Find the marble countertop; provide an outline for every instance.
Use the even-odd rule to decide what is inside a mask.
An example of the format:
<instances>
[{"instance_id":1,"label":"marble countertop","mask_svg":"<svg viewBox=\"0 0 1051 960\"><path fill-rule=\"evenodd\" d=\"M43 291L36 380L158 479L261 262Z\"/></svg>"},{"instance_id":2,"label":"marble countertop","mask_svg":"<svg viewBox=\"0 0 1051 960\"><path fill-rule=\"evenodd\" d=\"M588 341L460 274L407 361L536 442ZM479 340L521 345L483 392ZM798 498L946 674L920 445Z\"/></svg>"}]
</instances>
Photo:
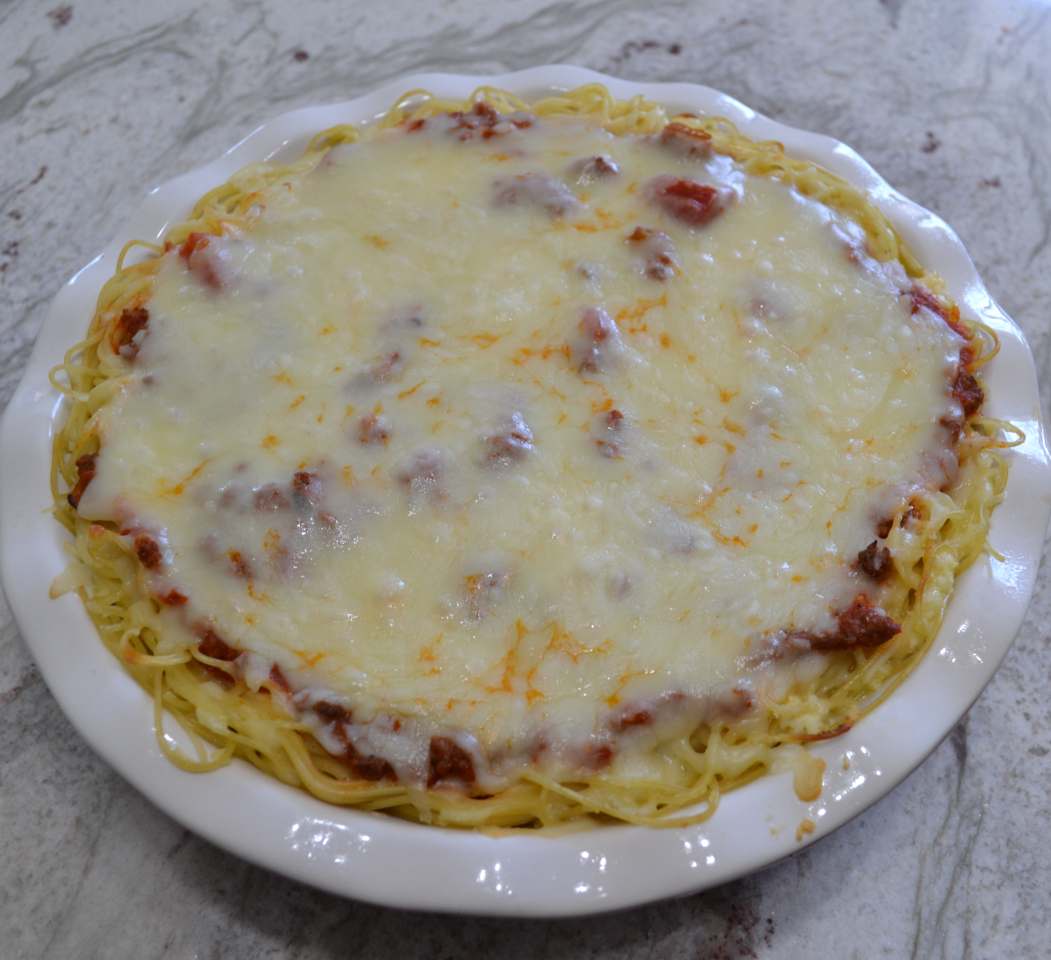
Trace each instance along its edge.
<instances>
[{"instance_id":1,"label":"marble countertop","mask_svg":"<svg viewBox=\"0 0 1051 960\"><path fill-rule=\"evenodd\" d=\"M64 281L97 254L152 186L214 157L270 117L295 107L345 99L413 71L492 73L551 62L575 63L630 80L688 80L715 86L780 121L836 137L857 148L897 189L945 218L961 236L992 294L1029 336L1041 378L1046 421L1051 379L1051 5L1033 0L813 0L746 0L732 5L711 0L568 0L336 3L323 0L192 0L176 5L90 0L54 5L8 0L0 16L0 403L13 392L50 300ZM341 900L249 865L181 829L108 769L77 736L51 698L4 604L0 615L0 956L15 958L420 958L668 958L674 960L766 958L1042 958L1051 956L1051 625L1051 578L1043 568L1029 615L1005 663L972 710L925 764L880 803L828 839L758 874L696 896L601 918L552 921L477 919L407 913Z\"/></svg>"}]
</instances>

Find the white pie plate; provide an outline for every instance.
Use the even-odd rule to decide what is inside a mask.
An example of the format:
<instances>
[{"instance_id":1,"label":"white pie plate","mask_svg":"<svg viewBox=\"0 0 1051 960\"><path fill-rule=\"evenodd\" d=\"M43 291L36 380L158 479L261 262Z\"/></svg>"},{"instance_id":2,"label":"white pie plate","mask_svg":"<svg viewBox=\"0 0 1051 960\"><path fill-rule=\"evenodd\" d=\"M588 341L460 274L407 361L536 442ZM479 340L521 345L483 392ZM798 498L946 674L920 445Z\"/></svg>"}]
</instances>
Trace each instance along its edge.
<instances>
[{"instance_id":1,"label":"white pie plate","mask_svg":"<svg viewBox=\"0 0 1051 960\"><path fill-rule=\"evenodd\" d=\"M1022 621L1032 592L1051 505L1051 466L1040 419L1034 361L1021 332L988 295L958 237L942 220L895 192L860 156L840 142L775 123L719 92L699 85L631 83L570 66L548 66L487 78L433 74L405 77L351 102L292 111L265 124L216 161L154 189L105 251L75 276L56 297L0 430L0 573L14 615L50 689L73 724L98 753L160 808L203 837L257 864L335 893L395 907L512 916L567 916L612 910L700 890L760 869L820 839L876 802L924 760L970 707L1002 661ZM727 117L752 139L781 141L792 155L811 160L866 189L926 266L940 274L963 312L998 331L1002 352L985 370L989 415L1010 420L1026 432L1026 443L1012 451L1007 497L994 514L990 539L1004 561L986 555L962 576L932 651L889 699L846 734L812 747L827 763L823 794L811 804L796 799L789 775L767 777L725 797L712 819L693 828L664 830L615 825L556 836L491 836L422 826L324 804L239 762L209 774L186 774L163 757L153 736L152 702L106 650L76 595L49 600L49 585L66 566L62 530L48 512L52 430L65 414L64 402L48 383L48 372L87 330L99 289L113 271L117 254L129 238L160 240L171 226L187 217L196 199L250 161L297 158L317 131L339 123L373 123L405 91L425 87L440 96L464 98L482 83L504 88L530 99L595 81L605 83L615 97L647 96L674 111ZM804 818L817 825L813 833L796 839Z\"/></svg>"}]
</instances>

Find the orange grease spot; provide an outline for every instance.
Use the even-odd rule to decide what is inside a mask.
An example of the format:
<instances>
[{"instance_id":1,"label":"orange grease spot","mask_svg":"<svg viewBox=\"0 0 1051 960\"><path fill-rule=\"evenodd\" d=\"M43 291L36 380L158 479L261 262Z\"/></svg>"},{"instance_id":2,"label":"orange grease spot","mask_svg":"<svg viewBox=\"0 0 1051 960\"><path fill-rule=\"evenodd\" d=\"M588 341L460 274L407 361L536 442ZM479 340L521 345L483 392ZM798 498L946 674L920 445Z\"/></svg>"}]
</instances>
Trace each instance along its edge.
<instances>
[{"instance_id":1,"label":"orange grease spot","mask_svg":"<svg viewBox=\"0 0 1051 960\"><path fill-rule=\"evenodd\" d=\"M435 649L440 643L442 639L443 633L439 633L432 642L433 643L422 649L419 658L421 661L430 662L434 662L435 658Z\"/></svg>"},{"instance_id":2,"label":"orange grease spot","mask_svg":"<svg viewBox=\"0 0 1051 960\"><path fill-rule=\"evenodd\" d=\"M666 294L664 294L658 299L639 299L634 307L630 308L625 308L617 313L616 320L639 320L652 308L658 306L666 306L667 300ZM644 331L646 327L641 327L640 330ZM633 328L630 332L636 332Z\"/></svg>"},{"instance_id":3,"label":"orange grease spot","mask_svg":"<svg viewBox=\"0 0 1051 960\"><path fill-rule=\"evenodd\" d=\"M193 472L174 487L166 493L174 495L179 495L183 493L186 485L207 465L211 458L209 458L197 467Z\"/></svg>"}]
</instances>

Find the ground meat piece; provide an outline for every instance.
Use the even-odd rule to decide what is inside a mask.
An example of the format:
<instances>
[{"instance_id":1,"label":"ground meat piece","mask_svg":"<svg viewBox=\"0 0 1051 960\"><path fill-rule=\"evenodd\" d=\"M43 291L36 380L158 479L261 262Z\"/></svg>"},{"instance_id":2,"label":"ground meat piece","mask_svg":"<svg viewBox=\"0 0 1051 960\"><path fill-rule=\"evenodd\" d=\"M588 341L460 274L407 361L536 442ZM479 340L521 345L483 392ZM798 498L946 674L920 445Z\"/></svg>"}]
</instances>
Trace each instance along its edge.
<instances>
[{"instance_id":1,"label":"ground meat piece","mask_svg":"<svg viewBox=\"0 0 1051 960\"><path fill-rule=\"evenodd\" d=\"M509 462L521 460L533 449L533 435L520 413L514 412L507 418L497 433L487 438L485 442L485 458L488 463L505 467Z\"/></svg>"},{"instance_id":2,"label":"ground meat piece","mask_svg":"<svg viewBox=\"0 0 1051 960\"><path fill-rule=\"evenodd\" d=\"M581 764L582 769L594 771L600 770L608 766L613 756L613 750L611 746L607 744L591 744L587 748Z\"/></svg>"},{"instance_id":3,"label":"ground meat piece","mask_svg":"<svg viewBox=\"0 0 1051 960\"><path fill-rule=\"evenodd\" d=\"M616 361L623 349L617 325L601 307L589 307L584 312L579 324L580 336L573 351L578 373L605 372L615 365Z\"/></svg>"},{"instance_id":4,"label":"ground meat piece","mask_svg":"<svg viewBox=\"0 0 1051 960\"><path fill-rule=\"evenodd\" d=\"M155 569L159 567L163 559L163 555L158 543L146 534L139 534L135 539L134 544L136 553L141 563L148 569Z\"/></svg>"},{"instance_id":5,"label":"ground meat piece","mask_svg":"<svg viewBox=\"0 0 1051 960\"><path fill-rule=\"evenodd\" d=\"M180 257L185 258L190 272L196 276L204 286L215 291L223 289L232 278L232 269L231 254L224 244L216 242L220 239L211 234L196 232L190 234L180 249Z\"/></svg>"},{"instance_id":6,"label":"ground meat piece","mask_svg":"<svg viewBox=\"0 0 1051 960\"><path fill-rule=\"evenodd\" d=\"M910 314L914 315L921 309L926 309L933 313L945 322L953 331L966 340L970 340L970 333L960 321L958 308L953 308L952 313L925 287L917 282L906 292L910 300Z\"/></svg>"},{"instance_id":7,"label":"ground meat piece","mask_svg":"<svg viewBox=\"0 0 1051 960\"><path fill-rule=\"evenodd\" d=\"M691 160L705 160L711 158L713 151L712 137L706 131L690 127L684 124L674 122L667 125L657 138L659 145Z\"/></svg>"},{"instance_id":8,"label":"ground meat piece","mask_svg":"<svg viewBox=\"0 0 1051 960\"><path fill-rule=\"evenodd\" d=\"M397 780L396 773L388 761L378 756L363 756L357 753L352 746L348 745L348 750L344 760L353 773L365 780L372 781L378 781L384 779Z\"/></svg>"},{"instance_id":9,"label":"ground meat piece","mask_svg":"<svg viewBox=\"0 0 1051 960\"><path fill-rule=\"evenodd\" d=\"M502 115L494 108L484 101L477 101L469 112L451 114L452 119L458 121L452 132L456 134L461 141L468 141L479 137L487 139L508 134L517 129L524 129L530 127L536 119L533 115L518 111Z\"/></svg>"},{"instance_id":10,"label":"ground meat piece","mask_svg":"<svg viewBox=\"0 0 1051 960\"><path fill-rule=\"evenodd\" d=\"M425 449L418 452L403 462L395 474L395 479L400 483L413 489L419 489L436 483L441 477L443 470L443 463L440 451L435 449Z\"/></svg>"},{"instance_id":11,"label":"ground meat piece","mask_svg":"<svg viewBox=\"0 0 1051 960\"><path fill-rule=\"evenodd\" d=\"M950 445L955 446L958 442L963 428L963 424L961 420L954 418L942 418L937 422L950 433Z\"/></svg>"},{"instance_id":12,"label":"ground meat piece","mask_svg":"<svg viewBox=\"0 0 1051 960\"><path fill-rule=\"evenodd\" d=\"M835 632L818 635L806 634L812 650L824 650L851 649L881 645L902 631L900 625L868 603L867 597L863 594L857 597L847 609L838 615L838 627Z\"/></svg>"},{"instance_id":13,"label":"ground meat piece","mask_svg":"<svg viewBox=\"0 0 1051 960\"><path fill-rule=\"evenodd\" d=\"M392 428L391 422L388 418L374 414L369 414L362 417L359 423L358 438L361 443L369 444L386 443L391 434Z\"/></svg>"},{"instance_id":14,"label":"ground meat piece","mask_svg":"<svg viewBox=\"0 0 1051 960\"><path fill-rule=\"evenodd\" d=\"M614 732L621 733L633 727L647 726L653 723L654 717L650 711L644 708L640 708L625 712L612 719L610 723L610 727Z\"/></svg>"},{"instance_id":15,"label":"ground meat piece","mask_svg":"<svg viewBox=\"0 0 1051 960\"><path fill-rule=\"evenodd\" d=\"M678 270L679 265L671 239L664 233L639 226L626 238L637 250L643 262L643 272L652 279L663 281L673 276Z\"/></svg>"},{"instance_id":16,"label":"ground meat piece","mask_svg":"<svg viewBox=\"0 0 1051 960\"><path fill-rule=\"evenodd\" d=\"M291 686L278 666L275 663L271 668L268 679L277 689L286 694L291 694Z\"/></svg>"},{"instance_id":17,"label":"ground meat piece","mask_svg":"<svg viewBox=\"0 0 1051 960\"><path fill-rule=\"evenodd\" d=\"M557 219L572 213L580 206L580 202L562 182L545 174L531 172L517 176L497 179L494 183L494 204L498 207L523 206L532 206L541 209L551 217Z\"/></svg>"},{"instance_id":18,"label":"ground meat piece","mask_svg":"<svg viewBox=\"0 0 1051 960\"><path fill-rule=\"evenodd\" d=\"M367 375L374 384L388 383L401 373L405 365L406 361L400 350L394 349L382 355L372 366Z\"/></svg>"},{"instance_id":19,"label":"ground meat piece","mask_svg":"<svg viewBox=\"0 0 1051 960\"><path fill-rule=\"evenodd\" d=\"M620 457L625 440L623 435L624 415L616 408L598 416L593 426L593 432L598 452L603 456L609 459L616 459Z\"/></svg>"},{"instance_id":20,"label":"ground meat piece","mask_svg":"<svg viewBox=\"0 0 1051 960\"><path fill-rule=\"evenodd\" d=\"M613 178L619 174L619 169L615 163L605 156L598 155L580 160L570 166L570 174L582 185L590 184L596 181Z\"/></svg>"},{"instance_id":21,"label":"ground meat piece","mask_svg":"<svg viewBox=\"0 0 1051 960\"><path fill-rule=\"evenodd\" d=\"M237 649L230 646L224 641L209 627L204 627L200 634L201 638L198 647L200 653L209 658L228 662L237 659L240 653Z\"/></svg>"},{"instance_id":22,"label":"ground meat piece","mask_svg":"<svg viewBox=\"0 0 1051 960\"><path fill-rule=\"evenodd\" d=\"M885 547L880 547L876 539L859 553L856 566L878 583L886 581L893 572L893 563L890 550Z\"/></svg>"},{"instance_id":23,"label":"ground meat piece","mask_svg":"<svg viewBox=\"0 0 1051 960\"><path fill-rule=\"evenodd\" d=\"M80 456L75 463L78 473L78 481L67 496L68 502L74 509L78 507L81 498L86 488L96 474L95 464L98 453Z\"/></svg>"},{"instance_id":24,"label":"ground meat piece","mask_svg":"<svg viewBox=\"0 0 1051 960\"><path fill-rule=\"evenodd\" d=\"M919 520L921 517L921 512L915 501L911 501L901 516L900 526L902 527L914 520ZM886 539L893 527L894 523L894 516L883 519L878 523L876 528L877 536L881 539Z\"/></svg>"},{"instance_id":25,"label":"ground meat piece","mask_svg":"<svg viewBox=\"0 0 1051 960\"><path fill-rule=\"evenodd\" d=\"M316 473L305 471L297 471L293 476L291 497L293 505L300 510L319 505L323 495L321 481Z\"/></svg>"},{"instance_id":26,"label":"ground meat piece","mask_svg":"<svg viewBox=\"0 0 1051 960\"><path fill-rule=\"evenodd\" d=\"M665 213L690 227L702 227L723 211L724 205L719 193L714 187L691 180L677 178L669 174L661 174L654 178L648 185L646 192L655 204L661 208Z\"/></svg>"},{"instance_id":27,"label":"ground meat piece","mask_svg":"<svg viewBox=\"0 0 1051 960\"><path fill-rule=\"evenodd\" d=\"M311 707L320 720L332 725L332 732L343 747L338 757L352 773L365 780L376 781L383 779L397 780L396 773L388 761L380 757L372 755L362 756L349 739L345 725L351 722L352 712L339 705L326 701L319 701Z\"/></svg>"},{"instance_id":28,"label":"ground meat piece","mask_svg":"<svg viewBox=\"0 0 1051 960\"><path fill-rule=\"evenodd\" d=\"M460 780L464 784L475 783L476 776L472 759L469 754L465 751L449 737L435 736L430 740L428 787L432 788L441 781L452 779Z\"/></svg>"},{"instance_id":29,"label":"ground meat piece","mask_svg":"<svg viewBox=\"0 0 1051 960\"><path fill-rule=\"evenodd\" d=\"M287 509L290 505L289 497L275 484L264 484L255 490L253 496L253 507L257 510L278 510Z\"/></svg>"},{"instance_id":30,"label":"ground meat piece","mask_svg":"<svg viewBox=\"0 0 1051 960\"><path fill-rule=\"evenodd\" d=\"M111 334L111 344L114 350L129 360L136 358L140 346L135 341L136 335L147 328L149 320L149 313L146 308L139 306L124 309Z\"/></svg>"},{"instance_id":31,"label":"ground meat piece","mask_svg":"<svg viewBox=\"0 0 1051 960\"><path fill-rule=\"evenodd\" d=\"M314 704L312 708L318 717L328 723L333 723L337 722L341 723L350 722L352 718L352 714L342 706L325 701L319 701Z\"/></svg>"},{"instance_id":32,"label":"ground meat piece","mask_svg":"<svg viewBox=\"0 0 1051 960\"><path fill-rule=\"evenodd\" d=\"M970 417L978 412L984 400L984 392L973 375L961 365L952 389L952 396L962 406L965 417Z\"/></svg>"}]
</instances>

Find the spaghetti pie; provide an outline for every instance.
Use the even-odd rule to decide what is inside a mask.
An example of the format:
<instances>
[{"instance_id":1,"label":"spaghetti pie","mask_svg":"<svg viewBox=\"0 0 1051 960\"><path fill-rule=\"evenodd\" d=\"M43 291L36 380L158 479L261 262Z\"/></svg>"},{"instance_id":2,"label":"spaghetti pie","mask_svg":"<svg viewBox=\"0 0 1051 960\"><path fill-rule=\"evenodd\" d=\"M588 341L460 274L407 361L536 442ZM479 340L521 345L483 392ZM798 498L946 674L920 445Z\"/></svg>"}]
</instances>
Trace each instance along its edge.
<instances>
[{"instance_id":1,"label":"spaghetti pie","mask_svg":"<svg viewBox=\"0 0 1051 960\"><path fill-rule=\"evenodd\" d=\"M655 104L614 102L598 87L528 106L493 90L456 105L410 94L367 137L343 127L321 134L300 163L254 165L208 196L151 261L121 270L103 293L90 335L67 359L73 411L55 446L56 511L74 534L76 561L54 590L78 588L105 639L156 698L159 742L178 764L204 770L239 756L324 798L452 826L547 825L590 814L646 823L679 823L711 814L721 792L771 770L793 768L801 797L818 795L822 768L801 745L845 730L907 671L933 638L956 573L979 553L1006 474L975 373L995 342L967 325L862 194L830 174L739 136L726 122L666 117ZM162 710L174 712L202 752L192 761L162 732Z\"/></svg>"}]
</instances>

